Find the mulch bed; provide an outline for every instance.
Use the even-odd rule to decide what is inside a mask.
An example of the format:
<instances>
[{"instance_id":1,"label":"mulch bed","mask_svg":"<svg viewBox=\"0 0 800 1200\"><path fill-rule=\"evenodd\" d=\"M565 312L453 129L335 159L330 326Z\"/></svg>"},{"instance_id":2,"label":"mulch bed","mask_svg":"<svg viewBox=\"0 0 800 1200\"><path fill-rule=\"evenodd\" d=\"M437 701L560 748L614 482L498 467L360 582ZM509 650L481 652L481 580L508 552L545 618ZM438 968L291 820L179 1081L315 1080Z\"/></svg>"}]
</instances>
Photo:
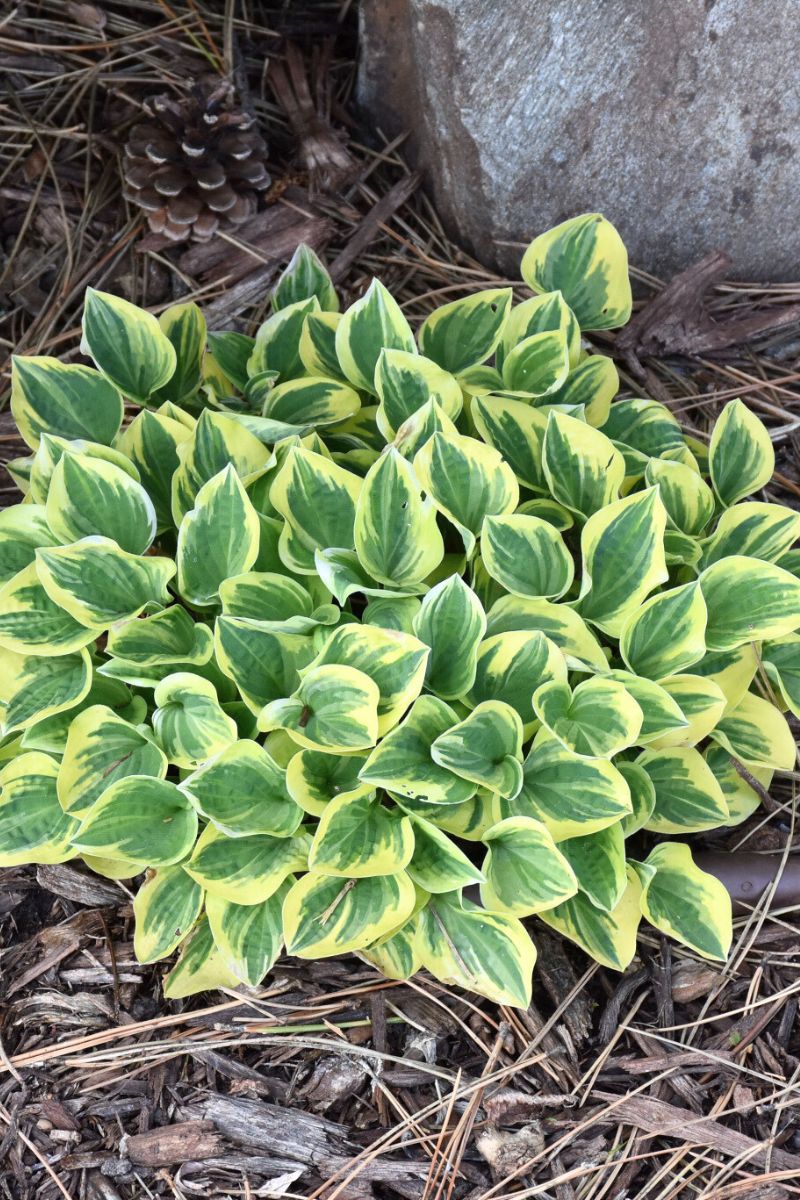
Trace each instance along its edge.
<instances>
[{"instance_id":1,"label":"mulch bed","mask_svg":"<svg viewBox=\"0 0 800 1200\"><path fill-rule=\"evenodd\" d=\"M757 908L739 915L730 963L716 968L645 930L634 965L620 978L539 927L534 1002L527 1012L499 1008L420 976L405 984L388 983L354 957L306 964L281 960L261 988L165 1003L160 990L165 965L141 967L132 956L131 892L69 865L0 871L0 1198L139 1200L143 1197L470 1198L781 1200L800 1193L800 922L798 911ZM411 320L472 289L510 283L475 261L447 235L401 155L355 108L356 6L329 0L276 3L145 0L87 3L28 0L0 22L0 361L13 351L74 355L84 286L116 290L154 311L187 297L202 303L212 328L252 329L265 315L271 280L299 240L310 240L324 253L347 302L376 274L400 297ZM800 498L800 286L723 282L726 263L717 253L669 288L638 271L639 314L626 334L596 339L618 361L626 392L659 397L701 438L727 399L739 394L764 418L775 438L779 472L769 496L795 506ZM254 113L272 148L270 201L236 237L176 248L160 244L121 199L118 152L144 96L179 87L228 60L242 102ZM795 784L800 775L787 775L771 789L770 804L738 829L693 839L710 848L797 853ZM6 412L0 412L0 462L24 453ZM1 482L0 503L16 502L13 485Z\"/></svg>"}]
</instances>

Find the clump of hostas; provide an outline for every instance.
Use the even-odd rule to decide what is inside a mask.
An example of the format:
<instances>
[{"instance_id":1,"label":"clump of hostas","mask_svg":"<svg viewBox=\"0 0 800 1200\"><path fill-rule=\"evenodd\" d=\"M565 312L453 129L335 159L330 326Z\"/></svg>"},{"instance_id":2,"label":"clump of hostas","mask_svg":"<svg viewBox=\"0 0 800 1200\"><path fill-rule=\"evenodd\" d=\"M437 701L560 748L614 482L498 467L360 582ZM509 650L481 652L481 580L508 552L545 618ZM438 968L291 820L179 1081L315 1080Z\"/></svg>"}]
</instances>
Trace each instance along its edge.
<instances>
[{"instance_id":1,"label":"clump of hostas","mask_svg":"<svg viewBox=\"0 0 800 1200\"><path fill-rule=\"evenodd\" d=\"M436 978L511 1005L528 1004L535 951L526 919L534 914L605 965L622 971L632 959L642 918L706 958L724 960L731 940L731 903L721 884L697 866L684 836L741 822L760 805L758 790L795 761L786 708L800 715L800 514L778 504L744 500L769 482L774 456L768 431L738 399L724 407L708 444L684 435L671 412L649 398L615 398L619 381L611 359L587 350L582 332L622 326L631 308L625 249L612 225L590 213L536 238L522 260L531 297L515 304L510 289L484 290L434 310L415 336L398 305L378 280L344 313L320 260L302 247L276 286L270 315L254 336L207 330L197 306L177 305L156 318L107 293L87 292L82 345L95 367L25 356L15 361L12 412L32 454L11 466L26 499L0 516L0 865L81 860L108 878L144 877L135 900L135 953L145 963L182 951L165 987L173 998L213 986L258 985L281 950L308 959L354 951L395 979L425 968Z\"/></svg>"}]
</instances>

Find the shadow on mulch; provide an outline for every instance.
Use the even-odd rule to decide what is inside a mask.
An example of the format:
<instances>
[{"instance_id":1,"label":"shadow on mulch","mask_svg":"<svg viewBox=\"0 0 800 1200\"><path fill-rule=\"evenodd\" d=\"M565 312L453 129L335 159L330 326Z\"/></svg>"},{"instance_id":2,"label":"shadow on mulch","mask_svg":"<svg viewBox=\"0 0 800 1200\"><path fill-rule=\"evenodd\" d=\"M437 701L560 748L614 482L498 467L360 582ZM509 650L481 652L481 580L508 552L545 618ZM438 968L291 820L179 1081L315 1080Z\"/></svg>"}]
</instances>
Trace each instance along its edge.
<instances>
[{"instance_id":1,"label":"shadow on mulch","mask_svg":"<svg viewBox=\"0 0 800 1200\"><path fill-rule=\"evenodd\" d=\"M411 1200L502 1200L513 1195L572 1200L631 1197L778 1200L800 1193L800 1036L798 1029L800 926L797 912L756 910L739 919L729 965L719 969L645 931L636 963L620 978L540 928L533 1004L527 1012L501 1009L420 976L406 985L387 982L355 958L309 963L280 961L262 989L164 1003L161 965L142 967L133 957L130 892L68 865L0 871L0 1198L120 1200L157 1196L407 1197ZM355 6L328 0L286 3L125 0L99 4L37 0L19 4L0 26L0 350L74 356L85 285L115 290L154 311L188 297L202 303L211 327L250 329L265 315L271 281L299 239L312 240L323 252L347 301L376 274L398 295L412 321L467 291L508 282L477 263L448 237L395 146L361 127L354 105ZM797 505L800 416L800 286L721 282L724 263L716 256L671 289L637 271L641 305L631 333L596 340L617 358L626 394L650 394L668 403L690 433L703 438L726 400L740 394L767 421L780 466L770 497ZM263 209L236 235L201 246L168 247L146 233L142 216L121 200L120 147L146 96L168 90L178 95L196 74L222 70L227 60L239 95L270 143L273 186ZM772 804L739 828L694 839L711 849L796 850L794 775L772 788ZM0 463L25 452L4 411L0 415ZM0 503L16 502L14 486L2 483Z\"/></svg>"}]
</instances>

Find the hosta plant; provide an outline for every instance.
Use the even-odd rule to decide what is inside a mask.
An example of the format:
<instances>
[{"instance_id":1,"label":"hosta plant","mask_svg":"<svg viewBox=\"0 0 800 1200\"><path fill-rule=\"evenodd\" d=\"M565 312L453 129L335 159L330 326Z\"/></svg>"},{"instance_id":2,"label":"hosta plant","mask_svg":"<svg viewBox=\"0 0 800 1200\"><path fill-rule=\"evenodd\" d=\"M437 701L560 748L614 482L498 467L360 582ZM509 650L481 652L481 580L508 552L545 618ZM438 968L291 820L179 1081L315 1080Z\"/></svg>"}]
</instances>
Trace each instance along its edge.
<instances>
[{"instance_id":1,"label":"hosta plant","mask_svg":"<svg viewBox=\"0 0 800 1200\"><path fill-rule=\"evenodd\" d=\"M642 918L705 957L724 960L731 938L730 900L719 882L696 866L686 835L742 822L760 804L756 788L795 762L786 709L800 715L800 513L750 496L769 482L774 461L769 433L738 399L724 407L709 440L686 436L668 408L647 398L615 399L619 381L612 360L588 349L583 333L622 326L632 306L624 247L612 225L590 213L536 238L522 260L530 297L516 304L508 287L481 291L436 308L415 332L380 281L343 312L326 270L311 251L300 249L272 294L272 313L253 336L207 331L198 307L184 303L155 317L109 294L87 292L81 349L94 366L23 356L14 365L12 412L31 453L10 465L25 499L0 515L0 865L81 860L108 878L141 878L134 904L136 954L146 963L182 952L165 985L173 998L214 986L257 985L282 950L308 960L353 950L395 979L425 968L436 978L515 1006L528 1003L535 952L526 921L532 915L619 971L631 961Z\"/></svg>"}]
</instances>

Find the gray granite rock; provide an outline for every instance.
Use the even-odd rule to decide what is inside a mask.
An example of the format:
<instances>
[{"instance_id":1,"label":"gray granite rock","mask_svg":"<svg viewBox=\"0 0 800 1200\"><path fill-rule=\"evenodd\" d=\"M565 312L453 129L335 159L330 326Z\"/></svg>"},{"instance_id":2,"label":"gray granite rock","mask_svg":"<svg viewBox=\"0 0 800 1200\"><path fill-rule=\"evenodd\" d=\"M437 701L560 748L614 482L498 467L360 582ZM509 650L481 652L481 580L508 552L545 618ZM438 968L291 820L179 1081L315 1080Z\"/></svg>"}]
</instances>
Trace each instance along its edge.
<instances>
[{"instance_id":1,"label":"gray granite rock","mask_svg":"<svg viewBox=\"0 0 800 1200\"><path fill-rule=\"evenodd\" d=\"M520 252L499 243L523 241L564 218L586 210L601 210L620 228L634 263L662 274L673 273L715 247L729 251L739 278L796 279L800 273L800 90L796 68L800 55L800 0L482 0L362 0L362 54L359 95L371 118L388 136L409 129L411 156L425 167L436 202L450 229L485 260L516 268Z\"/></svg>"}]
</instances>

